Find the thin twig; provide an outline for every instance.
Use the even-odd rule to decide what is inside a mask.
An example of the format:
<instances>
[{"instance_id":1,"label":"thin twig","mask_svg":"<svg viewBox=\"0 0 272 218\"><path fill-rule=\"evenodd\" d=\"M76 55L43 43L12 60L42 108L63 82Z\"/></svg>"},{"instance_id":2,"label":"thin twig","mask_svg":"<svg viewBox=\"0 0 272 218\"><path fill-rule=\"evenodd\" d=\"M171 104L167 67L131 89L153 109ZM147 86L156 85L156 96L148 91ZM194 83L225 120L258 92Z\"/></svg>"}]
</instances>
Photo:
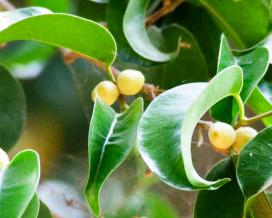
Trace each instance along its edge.
<instances>
[{"instance_id":1,"label":"thin twig","mask_svg":"<svg viewBox=\"0 0 272 218\"><path fill-rule=\"evenodd\" d=\"M272 110L268 111L264 113L260 114L250 118L246 118L242 120L241 120L234 126L237 128L241 127L242 126L246 126L251 124L257 121L262 120L262 119L267 117L272 116Z\"/></svg>"},{"instance_id":2,"label":"thin twig","mask_svg":"<svg viewBox=\"0 0 272 218\"><path fill-rule=\"evenodd\" d=\"M148 27L157 21L164 16L174 11L178 6L184 2L186 1L184 0L164 0L163 3L163 7L157 11L153 14L149 16L146 20L146 26Z\"/></svg>"},{"instance_id":3,"label":"thin twig","mask_svg":"<svg viewBox=\"0 0 272 218\"><path fill-rule=\"evenodd\" d=\"M198 120L198 125L197 123L198 127L208 130L206 129L209 129L212 123L211 121L200 120L199 122Z\"/></svg>"},{"instance_id":4,"label":"thin twig","mask_svg":"<svg viewBox=\"0 0 272 218\"><path fill-rule=\"evenodd\" d=\"M12 10L16 9L16 7L11 3L7 0L0 0L0 8L5 11Z\"/></svg>"},{"instance_id":5,"label":"thin twig","mask_svg":"<svg viewBox=\"0 0 272 218\"><path fill-rule=\"evenodd\" d=\"M74 62L76 59L81 58L85 59L87 61L92 64L93 64L100 69L106 72L108 72L105 64L99 61L83 55L78 53L73 52L66 49L61 49L61 53L63 54L64 61L66 64L70 64ZM164 91L159 89L159 87L152 84L146 83L145 82L142 92L146 94L149 99L152 100L161 93ZM119 70L114 67L111 67L111 76L115 77L116 78L120 72Z\"/></svg>"},{"instance_id":6,"label":"thin twig","mask_svg":"<svg viewBox=\"0 0 272 218\"><path fill-rule=\"evenodd\" d=\"M202 128L200 127L198 127L198 132L197 130L198 135L198 139L197 146L198 148L201 147L202 143L203 145L204 139L202 131Z\"/></svg>"}]
</instances>

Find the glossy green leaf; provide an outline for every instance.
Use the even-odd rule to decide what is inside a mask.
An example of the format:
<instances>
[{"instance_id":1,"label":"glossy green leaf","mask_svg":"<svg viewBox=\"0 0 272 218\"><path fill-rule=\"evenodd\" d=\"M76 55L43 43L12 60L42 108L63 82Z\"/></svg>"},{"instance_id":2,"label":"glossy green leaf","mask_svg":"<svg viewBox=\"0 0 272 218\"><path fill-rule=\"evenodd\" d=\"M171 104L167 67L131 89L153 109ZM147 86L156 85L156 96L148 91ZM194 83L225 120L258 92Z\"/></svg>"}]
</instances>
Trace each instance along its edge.
<instances>
[{"instance_id":1,"label":"glossy green leaf","mask_svg":"<svg viewBox=\"0 0 272 218\"><path fill-rule=\"evenodd\" d=\"M108 0L90 0L90 1L98 3L108 3Z\"/></svg>"},{"instance_id":2,"label":"glossy green leaf","mask_svg":"<svg viewBox=\"0 0 272 218\"><path fill-rule=\"evenodd\" d=\"M231 41L234 48L239 49L247 49L254 46L262 40L269 34L270 30L270 10L268 5L261 0L234 1L224 0L220 1L216 0L198 0L201 5L208 11Z\"/></svg>"},{"instance_id":3,"label":"glossy green leaf","mask_svg":"<svg viewBox=\"0 0 272 218\"><path fill-rule=\"evenodd\" d=\"M106 179L125 159L136 141L136 132L141 115L142 115L143 105L142 99L135 100L129 108L124 113L118 114L110 107L104 104L101 100L97 99L94 109L90 125L88 142L89 148L89 176L88 183L85 189L85 196L94 214L98 216L100 214L99 195L101 188Z\"/></svg>"},{"instance_id":4,"label":"glossy green leaf","mask_svg":"<svg viewBox=\"0 0 272 218\"><path fill-rule=\"evenodd\" d=\"M52 216L49 210L45 204L41 201L39 199L37 194L35 194L27 208L24 213L22 217L20 218L52 218Z\"/></svg>"},{"instance_id":5,"label":"glossy green leaf","mask_svg":"<svg viewBox=\"0 0 272 218\"><path fill-rule=\"evenodd\" d=\"M156 63L146 59L137 54L130 46L124 34L123 29L123 19L127 5L128 0L110 0L108 5L107 16L107 21L110 32L112 33L116 41L118 48L118 53L117 58L116 60L121 64L125 64L126 66L135 67L141 66L142 67L149 67L153 66L158 63Z\"/></svg>"},{"instance_id":6,"label":"glossy green leaf","mask_svg":"<svg viewBox=\"0 0 272 218\"><path fill-rule=\"evenodd\" d=\"M205 179L212 180L216 180L225 177L231 178L231 181L219 189L212 191L203 190L198 193L195 205L194 213L194 217L197 218L241 218L243 214L243 210L245 198L240 188L236 179L235 168L232 158L226 158L215 165L207 175Z\"/></svg>"},{"instance_id":7,"label":"glossy green leaf","mask_svg":"<svg viewBox=\"0 0 272 218\"><path fill-rule=\"evenodd\" d=\"M184 2L181 7L176 8L176 10L170 14L164 19L164 23L169 25L175 23L176 23L184 27L193 34L194 37L197 41L202 51L209 69L209 76L212 77L216 74L216 70L218 54L220 43L220 38L222 31L218 27L214 21L209 15L207 11L203 8L202 8L197 5L192 4L188 2Z\"/></svg>"},{"instance_id":8,"label":"glossy green leaf","mask_svg":"<svg viewBox=\"0 0 272 218\"><path fill-rule=\"evenodd\" d=\"M0 147L6 150L10 149L14 145L18 139L24 127L26 119L26 102L24 93L22 88L18 82L10 74L6 69L0 66L0 106L1 104L0 111L0 117L1 121L0 124Z\"/></svg>"},{"instance_id":9,"label":"glossy green leaf","mask_svg":"<svg viewBox=\"0 0 272 218\"><path fill-rule=\"evenodd\" d=\"M147 81L154 84L158 85L162 89L168 89L186 83L193 82L208 81L208 70L206 62L201 50L196 40L192 34L185 28L181 26L176 24L168 25L160 29L152 25L148 30L149 35L153 42L158 43L158 47L162 47L163 49L172 50L174 49L179 38L181 38L181 43L180 52L177 57L172 61L167 62L163 65L152 68L145 68L144 70Z\"/></svg>"},{"instance_id":10,"label":"glossy green leaf","mask_svg":"<svg viewBox=\"0 0 272 218\"><path fill-rule=\"evenodd\" d=\"M25 211L32 199L35 194L38 185L40 174L40 168L39 157L37 153L31 150L27 150L19 153L13 158L9 165L0 172L0 218L19 218L23 215Z\"/></svg>"},{"instance_id":11,"label":"glossy green leaf","mask_svg":"<svg viewBox=\"0 0 272 218\"><path fill-rule=\"evenodd\" d=\"M23 215L22 218L37 218L39 212L40 202L38 197L37 194L35 194L28 206Z\"/></svg>"},{"instance_id":12,"label":"glossy green leaf","mask_svg":"<svg viewBox=\"0 0 272 218\"><path fill-rule=\"evenodd\" d=\"M57 46L68 48L85 55L104 62L109 65L114 61L116 53L116 44L111 34L101 25L89 20L79 17L71 15L58 13L51 13L48 9L37 7L29 7L31 8L26 8L0 13L0 42L2 43L17 40L32 40L46 43Z\"/></svg>"},{"instance_id":13,"label":"glossy green leaf","mask_svg":"<svg viewBox=\"0 0 272 218\"><path fill-rule=\"evenodd\" d=\"M138 133L138 145L143 158L151 170L160 177L162 181L176 188L184 190L209 189L216 189L230 180L228 179L222 179L215 181L207 181L200 177L194 168L192 161L191 148L191 141L194 130L197 123L206 112L212 106L217 102L228 96L238 94L242 87L242 71L240 67L236 66L232 66L225 69L212 80L209 84L203 83L192 83L183 85L169 90L157 97L149 106L145 112L140 122Z\"/></svg>"},{"instance_id":14,"label":"glossy green leaf","mask_svg":"<svg viewBox=\"0 0 272 218\"><path fill-rule=\"evenodd\" d=\"M264 76L267 70L269 63L269 54L267 49L262 47L257 48L250 52L240 56L234 57L232 54L226 38L222 34L221 40L221 44L219 53L218 66L218 73L225 68L235 64L239 65L243 70L244 79L243 88L240 95L244 103L246 103L248 99L254 90L257 86L257 85ZM210 114L214 119L229 123L232 123L236 121L238 114L238 110L231 97L226 99L225 99L213 107Z\"/></svg>"},{"instance_id":15,"label":"glossy green leaf","mask_svg":"<svg viewBox=\"0 0 272 218\"><path fill-rule=\"evenodd\" d=\"M272 103L264 96L262 92L259 88L255 88L255 89L248 100L248 103L251 109L254 113L259 114L272 110ZM262 120L265 125L267 126L271 126L272 124L272 117L267 117Z\"/></svg>"},{"instance_id":16,"label":"glossy green leaf","mask_svg":"<svg viewBox=\"0 0 272 218\"><path fill-rule=\"evenodd\" d=\"M39 212L37 218L51 218L53 217L47 206L41 201L40 200L40 205Z\"/></svg>"},{"instance_id":17,"label":"glossy green leaf","mask_svg":"<svg viewBox=\"0 0 272 218\"><path fill-rule=\"evenodd\" d=\"M204 56L201 51L197 41L191 33L185 28L179 25L174 24L165 27L162 29L162 33L163 37L167 40L166 44L170 49L174 49L179 38L181 38L181 42L184 46L180 48L180 52L176 59L170 62L166 63L163 67L160 84L160 88L161 87L165 89L174 87L183 83L206 81L208 80L208 68Z\"/></svg>"},{"instance_id":18,"label":"glossy green leaf","mask_svg":"<svg viewBox=\"0 0 272 218\"><path fill-rule=\"evenodd\" d=\"M271 177L272 179L272 170L271 172L272 164L272 145L271 141L272 131L272 127L268 127L260 132L253 140L249 142L241 152L238 160L237 167L237 176L239 184L244 194L248 199L253 197L259 193L263 191L272 184Z\"/></svg>"},{"instance_id":19,"label":"glossy green leaf","mask_svg":"<svg viewBox=\"0 0 272 218\"><path fill-rule=\"evenodd\" d=\"M124 17L123 27L124 33L128 42L134 51L146 59L151 60L157 62L165 62L170 60L176 57L178 53L178 50L172 53L165 53L161 51L154 45L150 39L146 30L145 23L146 12L148 5L150 1L148 0L130 0Z\"/></svg>"}]
</instances>

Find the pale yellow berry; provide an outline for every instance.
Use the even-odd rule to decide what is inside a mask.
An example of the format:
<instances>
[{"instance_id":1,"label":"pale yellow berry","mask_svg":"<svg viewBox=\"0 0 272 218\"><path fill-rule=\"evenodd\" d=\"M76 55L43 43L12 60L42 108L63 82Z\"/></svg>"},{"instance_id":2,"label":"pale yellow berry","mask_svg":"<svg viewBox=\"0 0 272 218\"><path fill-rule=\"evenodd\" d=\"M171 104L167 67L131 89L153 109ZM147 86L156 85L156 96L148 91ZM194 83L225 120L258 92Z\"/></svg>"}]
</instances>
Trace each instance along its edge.
<instances>
[{"instance_id":1,"label":"pale yellow berry","mask_svg":"<svg viewBox=\"0 0 272 218\"><path fill-rule=\"evenodd\" d=\"M139 71L135 70L128 69L130 70L125 70L120 73L117 78L117 85L119 89L121 94L126 95L134 95L140 92L143 88L145 80L145 79L144 75Z\"/></svg>"},{"instance_id":2,"label":"pale yellow berry","mask_svg":"<svg viewBox=\"0 0 272 218\"><path fill-rule=\"evenodd\" d=\"M119 91L117 87L113 82L109 81L102 81L95 87L92 93L92 98L94 102L97 94L106 104L111 105L118 99L119 95Z\"/></svg>"},{"instance_id":3,"label":"pale yellow berry","mask_svg":"<svg viewBox=\"0 0 272 218\"><path fill-rule=\"evenodd\" d=\"M9 158L6 152L0 148L0 170L5 167L9 164Z\"/></svg>"},{"instance_id":4,"label":"pale yellow berry","mask_svg":"<svg viewBox=\"0 0 272 218\"><path fill-rule=\"evenodd\" d=\"M255 137L258 133L256 130L250 127L241 127L236 130L236 139L233 145L233 150L239 153L241 149Z\"/></svg>"},{"instance_id":5,"label":"pale yellow berry","mask_svg":"<svg viewBox=\"0 0 272 218\"><path fill-rule=\"evenodd\" d=\"M236 134L235 131L231 125L224 123L220 122L216 122L211 125L209 129L208 134L210 142L216 149L220 149L224 150L230 148L233 143L234 143Z\"/></svg>"}]
</instances>

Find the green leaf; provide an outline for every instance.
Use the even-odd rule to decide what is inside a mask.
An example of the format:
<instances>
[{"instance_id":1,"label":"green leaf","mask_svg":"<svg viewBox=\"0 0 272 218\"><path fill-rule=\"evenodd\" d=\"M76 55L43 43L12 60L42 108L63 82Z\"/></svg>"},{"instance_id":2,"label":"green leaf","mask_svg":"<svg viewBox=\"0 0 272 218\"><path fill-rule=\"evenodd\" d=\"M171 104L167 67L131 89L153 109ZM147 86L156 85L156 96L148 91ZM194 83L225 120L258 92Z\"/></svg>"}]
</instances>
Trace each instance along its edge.
<instances>
[{"instance_id":1,"label":"green leaf","mask_svg":"<svg viewBox=\"0 0 272 218\"><path fill-rule=\"evenodd\" d=\"M254 218L263 218L263 217L267 218L271 218L272 216L272 208L268 199L264 192L263 192L254 197L254 199L250 206L250 211Z\"/></svg>"},{"instance_id":2,"label":"green leaf","mask_svg":"<svg viewBox=\"0 0 272 218\"><path fill-rule=\"evenodd\" d=\"M0 144L1 148L7 150L11 148L15 144L19 137L25 124L26 120L26 102L24 93L22 88L18 82L10 74L6 69L0 66L0 106L1 104L0 111L0 120L1 118L0 126Z\"/></svg>"},{"instance_id":3,"label":"green leaf","mask_svg":"<svg viewBox=\"0 0 272 218\"><path fill-rule=\"evenodd\" d=\"M50 57L55 53L55 49L51 46L39 42L31 41L14 41L16 42L10 43L6 46L0 50L0 61L16 78L29 79L36 77L40 74L45 67Z\"/></svg>"},{"instance_id":4,"label":"green leaf","mask_svg":"<svg viewBox=\"0 0 272 218\"><path fill-rule=\"evenodd\" d=\"M257 86L257 85L264 76L269 64L269 53L267 49L262 47L257 48L250 52L240 56L234 57L232 54L226 38L222 34L221 40L221 44L219 53L218 68L218 73L225 68L235 64L239 65L243 69L244 77L243 88L240 95L244 103L246 103L248 99L254 90ZM232 123L236 121L238 114L238 108L231 97L221 101L210 110L210 113L213 118L227 123Z\"/></svg>"},{"instance_id":5,"label":"green leaf","mask_svg":"<svg viewBox=\"0 0 272 218\"><path fill-rule=\"evenodd\" d=\"M78 0L72 2L72 5L75 13L82 17L84 17L88 19L90 19L97 22L105 22L106 20L106 16L107 4L98 4L94 2L86 0Z\"/></svg>"},{"instance_id":6,"label":"green leaf","mask_svg":"<svg viewBox=\"0 0 272 218\"><path fill-rule=\"evenodd\" d=\"M246 200L240 188L236 178L236 169L234 163L232 159L229 157L217 163L207 175L206 179L213 180L218 179L224 177L228 177L232 179L231 181L219 189L213 191L209 191L203 190L198 193L195 205L194 213L194 217L206 218L229 218L227 217L235 218L239 218L243 217L244 212L245 200ZM271 208L263 192L255 197L253 202L250 205L250 213L254 218L271 217Z\"/></svg>"},{"instance_id":7,"label":"green leaf","mask_svg":"<svg viewBox=\"0 0 272 218\"><path fill-rule=\"evenodd\" d=\"M255 88L255 89L248 100L248 103L251 109L254 113L259 114L272 110L272 103L267 99L266 98L263 94L259 88ZM272 124L272 117L267 117L262 120L265 125L267 126L271 126Z\"/></svg>"},{"instance_id":8,"label":"green leaf","mask_svg":"<svg viewBox=\"0 0 272 218\"><path fill-rule=\"evenodd\" d=\"M59 1L51 0L42 0L44 1L36 0L27 0L28 5L32 6L36 6L43 7L47 8L55 12L69 12L71 9L71 0L57 0Z\"/></svg>"},{"instance_id":9,"label":"green leaf","mask_svg":"<svg viewBox=\"0 0 272 218\"><path fill-rule=\"evenodd\" d=\"M72 15L57 13L51 13L48 9L37 7L31 7L5 12L0 12L0 43L2 43L17 40L31 40L38 41L57 46L67 48L101 61L109 65L114 61L116 54L116 44L111 34L101 25L86 19Z\"/></svg>"},{"instance_id":10,"label":"green leaf","mask_svg":"<svg viewBox=\"0 0 272 218\"><path fill-rule=\"evenodd\" d=\"M232 158L226 158L215 165L207 175L205 179L212 180L216 180L225 177L231 178L231 182L228 183L219 189L212 191L203 190L198 193L195 205L194 214L194 218L230 218L228 217L235 218L241 218L243 214L243 210L244 204L245 199L236 179L235 168Z\"/></svg>"},{"instance_id":11,"label":"green leaf","mask_svg":"<svg viewBox=\"0 0 272 218\"><path fill-rule=\"evenodd\" d=\"M179 85L183 83L204 81L208 81L208 68L203 54L196 40L192 34L185 28L178 25L174 24L164 27L162 30L162 34L167 41L167 45L171 50L176 46L176 42L180 38L182 39L181 44L182 42L183 47L181 47L180 52L176 59L170 62L166 63L163 67L163 73L162 71L160 86L164 88L171 88L175 86Z\"/></svg>"},{"instance_id":12,"label":"green leaf","mask_svg":"<svg viewBox=\"0 0 272 218\"><path fill-rule=\"evenodd\" d=\"M52 218L52 216L47 206L41 201L40 202L40 206L38 216L37 218Z\"/></svg>"},{"instance_id":13,"label":"green leaf","mask_svg":"<svg viewBox=\"0 0 272 218\"><path fill-rule=\"evenodd\" d=\"M136 140L136 134L139 120L142 114L143 106L142 98L134 101L128 110L121 114L118 114L112 110L112 108L104 104L101 100L97 99L94 109L90 125L88 142L89 146L89 176L88 183L85 189L85 196L94 214L98 216L100 214L99 197L99 193L103 184L108 176L125 160Z\"/></svg>"},{"instance_id":14,"label":"green leaf","mask_svg":"<svg viewBox=\"0 0 272 218\"><path fill-rule=\"evenodd\" d=\"M238 160L237 167L237 176L239 184L244 194L248 199L254 196L263 191L272 184L271 178L272 174L271 167L272 169L272 145L271 143L272 127L268 127L260 132L253 140L249 142L241 152Z\"/></svg>"},{"instance_id":15,"label":"green leaf","mask_svg":"<svg viewBox=\"0 0 272 218\"><path fill-rule=\"evenodd\" d=\"M108 0L90 0L90 1L98 3L108 3Z\"/></svg>"},{"instance_id":16,"label":"green leaf","mask_svg":"<svg viewBox=\"0 0 272 218\"><path fill-rule=\"evenodd\" d=\"M263 191L267 188L272 184L271 178L272 174L271 171L272 163L271 159L272 155L272 148L271 143L272 127L268 127L260 132L253 140L249 142L241 152L238 159L236 172L239 185L245 196L247 200L245 206L244 213L248 212L250 208L252 213L257 215L253 217L270 217L272 213L272 209L270 205L268 200L264 194ZM269 216L265 216L265 214L269 214Z\"/></svg>"},{"instance_id":17,"label":"green leaf","mask_svg":"<svg viewBox=\"0 0 272 218\"><path fill-rule=\"evenodd\" d=\"M153 66L158 63L156 63L149 60L145 59L136 53L130 46L124 34L123 29L123 19L127 5L127 0L110 0L108 5L107 16L107 21L110 32L112 33L116 41L118 48L118 50L117 61L128 66L132 67L136 67L140 65L142 67L148 67Z\"/></svg>"},{"instance_id":18,"label":"green leaf","mask_svg":"<svg viewBox=\"0 0 272 218\"><path fill-rule=\"evenodd\" d=\"M34 196L37 188L40 176L40 167L39 158L38 154L34 151L30 150L26 150L17 154L12 160L8 166L0 171L0 218L20 218L23 214Z\"/></svg>"},{"instance_id":19,"label":"green leaf","mask_svg":"<svg viewBox=\"0 0 272 218\"><path fill-rule=\"evenodd\" d=\"M218 24L230 40L233 46L237 49L247 49L254 46L262 40L269 34L270 30L270 13L269 6L261 0L233 1L225 0L221 1L215 0L198 0L201 5L208 11Z\"/></svg>"},{"instance_id":20,"label":"green leaf","mask_svg":"<svg viewBox=\"0 0 272 218\"><path fill-rule=\"evenodd\" d=\"M143 158L151 170L160 177L162 181L178 189L186 190L207 189L211 190L216 189L230 180L228 179L223 179L215 181L208 181L201 178L195 170L192 162L191 147L191 141L194 130L198 122L208 109L217 102L230 95L237 95L240 91L242 87L242 71L240 67L236 66L232 66L225 69L212 80L209 84L203 83L192 83L183 85L169 90L157 97L149 106L145 112L140 122L138 133L138 145Z\"/></svg>"},{"instance_id":21,"label":"green leaf","mask_svg":"<svg viewBox=\"0 0 272 218\"><path fill-rule=\"evenodd\" d=\"M2 63L6 66L12 68L14 64L15 65L26 65L34 61L38 61L43 62L50 57L54 53L54 49L50 46L38 42L30 41L21 41L19 42L9 43L6 47L2 48L0 52L0 57L1 63Z\"/></svg>"},{"instance_id":22,"label":"green leaf","mask_svg":"<svg viewBox=\"0 0 272 218\"><path fill-rule=\"evenodd\" d=\"M181 7L176 8L176 10L164 18L163 22L166 24L171 24L176 23L184 27L191 32L198 43L203 53L207 63L209 70L209 74L212 78L216 73L216 68L219 48L220 42L220 37L222 32L217 26L212 18L211 18L206 10L198 6L192 4L188 2L184 2Z\"/></svg>"},{"instance_id":23,"label":"green leaf","mask_svg":"<svg viewBox=\"0 0 272 218\"><path fill-rule=\"evenodd\" d=\"M23 218L37 218L39 212L40 202L38 197L37 194L35 194L27 208L24 213L22 217Z\"/></svg>"},{"instance_id":24,"label":"green leaf","mask_svg":"<svg viewBox=\"0 0 272 218\"><path fill-rule=\"evenodd\" d=\"M36 193L32 199L30 203L24 213L22 217L23 218L52 218L52 216L49 210L45 204L43 202L39 200L37 193Z\"/></svg>"},{"instance_id":25,"label":"green leaf","mask_svg":"<svg viewBox=\"0 0 272 218\"><path fill-rule=\"evenodd\" d=\"M178 50L172 53L165 53L160 51L152 42L149 37L145 27L145 20L146 12L148 5L150 1L148 0L130 0L124 17L123 27L125 36L133 50L140 55L145 58L157 62L165 62L170 60L176 57L178 53Z\"/></svg>"}]
</instances>

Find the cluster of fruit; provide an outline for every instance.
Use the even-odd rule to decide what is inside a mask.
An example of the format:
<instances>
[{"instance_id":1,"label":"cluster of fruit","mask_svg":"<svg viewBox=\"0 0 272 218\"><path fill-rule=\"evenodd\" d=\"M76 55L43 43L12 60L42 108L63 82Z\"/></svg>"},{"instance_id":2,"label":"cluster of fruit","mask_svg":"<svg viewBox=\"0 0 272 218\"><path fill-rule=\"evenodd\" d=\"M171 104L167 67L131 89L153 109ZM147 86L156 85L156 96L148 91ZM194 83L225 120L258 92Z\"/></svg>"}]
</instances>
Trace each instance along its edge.
<instances>
[{"instance_id":1,"label":"cluster of fruit","mask_svg":"<svg viewBox=\"0 0 272 218\"><path fill-rule=\"evenodd\" d=\"M121 72L117 77L116 85L114 82L108 81L103 81L98 84L94 89L92 93L92 98L94 102L96 97L98 95L106 104L111 105L117 100L120 94L128 96L134 95L138 93L142 90L144 85L145 79L142 73L139 71L129 69Z\"/></svg>"},{"instance_id":2,"label":"cluster of fruit","mask_svg":"<svg viewBox=\"0 0 272 218\"><path fill-rule=\"evenodd\" d=\"M222 122L217 122L215 123L214 123L210 126L208 134L210 142L215 148L216 149L220 151L225 151L231 148L237 153L240 153L241 149L257 135L257 131L254 129L250 127L241 127L236 130L230 125Z\"/></svg>"}]
</instances>

